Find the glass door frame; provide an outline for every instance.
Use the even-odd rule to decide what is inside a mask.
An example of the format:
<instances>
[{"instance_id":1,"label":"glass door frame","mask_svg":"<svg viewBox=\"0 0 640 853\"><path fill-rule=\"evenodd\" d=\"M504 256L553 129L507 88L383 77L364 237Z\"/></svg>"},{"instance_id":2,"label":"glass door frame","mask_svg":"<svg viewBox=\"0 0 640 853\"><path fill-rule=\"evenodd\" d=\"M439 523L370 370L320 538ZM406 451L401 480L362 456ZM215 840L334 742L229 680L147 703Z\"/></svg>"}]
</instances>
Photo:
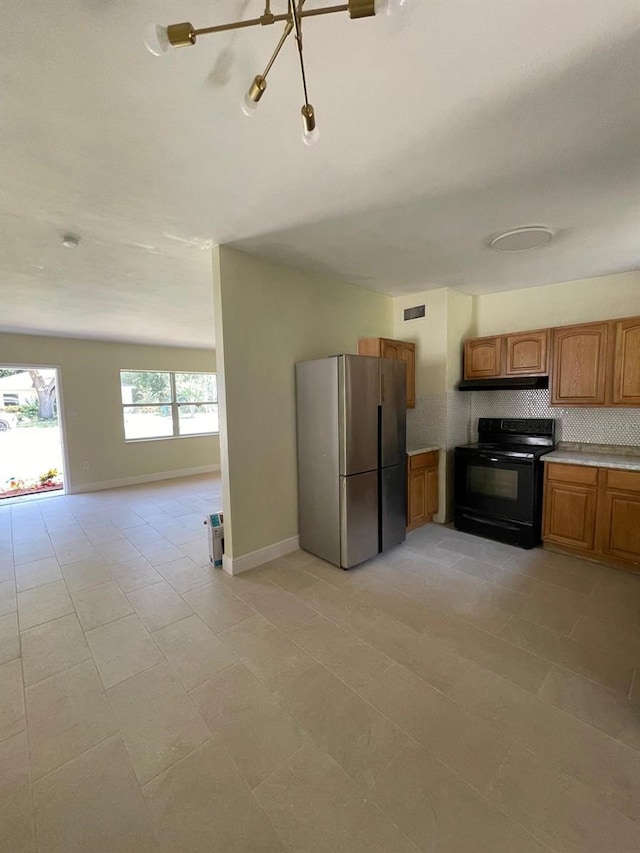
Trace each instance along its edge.
<instances>
[{"instance_id":1,"label":"glass door frame","mask_svg":"<svg viewBox=\"0 0 640 853\"><path fill-rule=\"evenodd\" d=\"M56 370L56 399L63 465L63 488L64 489L37 497L51 497L73 493L66 432L66 420L63 389L62 368L60 364L53 364L14 362L2 359L1 367L19 370Z\"/></svg>"}]
</instances>

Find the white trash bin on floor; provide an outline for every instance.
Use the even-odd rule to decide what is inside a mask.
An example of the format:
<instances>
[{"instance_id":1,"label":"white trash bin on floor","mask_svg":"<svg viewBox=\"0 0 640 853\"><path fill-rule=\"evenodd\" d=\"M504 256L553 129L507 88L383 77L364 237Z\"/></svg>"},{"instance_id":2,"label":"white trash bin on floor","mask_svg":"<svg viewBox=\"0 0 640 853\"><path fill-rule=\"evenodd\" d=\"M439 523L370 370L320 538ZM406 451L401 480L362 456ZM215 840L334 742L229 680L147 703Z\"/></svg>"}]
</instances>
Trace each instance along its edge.
<instances>
[{"instance_id":1,"label":"white trash bin on floor","mask_svg":"<svg viewBox=\"0 0 640 853\"><path fill-rule=\"evenodd\" d=\"M205 520L204 524L208 527L209 557L211 565L218 568L222 568L224 548L224 535L223 512L210 514Z\"/></svg>"}]
</instances>

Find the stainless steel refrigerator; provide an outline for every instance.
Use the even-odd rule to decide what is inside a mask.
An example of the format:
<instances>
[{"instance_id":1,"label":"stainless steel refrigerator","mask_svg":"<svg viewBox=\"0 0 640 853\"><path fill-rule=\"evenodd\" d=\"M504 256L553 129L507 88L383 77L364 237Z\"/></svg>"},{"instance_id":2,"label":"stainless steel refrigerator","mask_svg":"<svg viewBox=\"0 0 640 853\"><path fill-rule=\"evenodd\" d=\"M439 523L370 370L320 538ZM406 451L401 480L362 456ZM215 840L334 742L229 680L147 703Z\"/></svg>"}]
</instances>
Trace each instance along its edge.
<instances>
[{"instance_id":1,"label":"stainless steel refrigerator","mask_svg":"<svg viewBox=\"0 0 640 853\"><path fill-rule=\"evenodd\" d=\"M298 363L296 370L297 435L300 547L346 570L404 541L406 534L406 369L403 361L354 355L340 355L322 359Z\"/></svg>"}]
</instances>

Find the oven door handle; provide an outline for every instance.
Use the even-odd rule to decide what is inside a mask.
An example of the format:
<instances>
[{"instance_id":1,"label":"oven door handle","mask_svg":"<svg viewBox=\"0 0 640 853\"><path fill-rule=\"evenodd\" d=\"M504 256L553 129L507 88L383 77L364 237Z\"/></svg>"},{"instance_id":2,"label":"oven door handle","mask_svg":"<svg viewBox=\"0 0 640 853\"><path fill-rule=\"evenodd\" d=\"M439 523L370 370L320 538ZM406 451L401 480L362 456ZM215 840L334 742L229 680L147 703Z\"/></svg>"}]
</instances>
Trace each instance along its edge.
<instances>
[{"instance_id":1,"label":"oven door handle","mask_svg":"<svg viewBox=\"0 0 640 853\"><path fill-rule=\"evenodd\" d=\"M482 454L478 454L475 458L484 462L488 462L494 464L501 464L505 466L512 465L530 465L533 459L529 458L507 457L501 458ZM473 461L473 459L468 461Z\"/></svg>"}]
</instances>

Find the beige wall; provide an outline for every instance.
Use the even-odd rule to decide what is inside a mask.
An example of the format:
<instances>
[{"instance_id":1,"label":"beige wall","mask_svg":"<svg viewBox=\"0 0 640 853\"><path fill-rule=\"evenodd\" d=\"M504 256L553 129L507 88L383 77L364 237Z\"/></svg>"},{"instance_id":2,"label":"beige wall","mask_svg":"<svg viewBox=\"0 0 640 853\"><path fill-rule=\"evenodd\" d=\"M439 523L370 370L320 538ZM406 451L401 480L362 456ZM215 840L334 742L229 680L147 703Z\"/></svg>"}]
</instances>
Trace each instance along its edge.
<instances>
[{"instance_id":1,"label":"beige wall","mask_svg":"<svg viewBox=\"0 0 640 853\"><path fill-rule=\"evenodd\" d=\"M416 394L435 393L446 389L447 313L447 288L442 288L393 298L393 338L410 341L416 343ZM404 309L425 304L425 317L404 321Z\"/></svg>"},{"instance_id":2,"label":"beige wall","mask_svg":"<svg viewBox=\"0 0 640 853\"><path fill-rule=\"evenodd\" d=\"M223 378L225 402L221 423L221 446L225 515L225 553L231 560L297 536L297 479L294 365L297 361L356 351L358 336L391 336L393 328L392 300L387 296L345 284L340 280L275 264L225 247L214 250L214 304L219 377Z\"/></svg>"},{"instance_id":3,"label":"beige wall","mask_svg":"<svg viewBox=\"0 0 640 853\"><path fill-rule=\"evenodd\" d=\"M98 488L115 480L154 479L155 475L219 464L219 440L217 436L199 436L126 443L124 437L119 374L120 369L145 369L199 371L216 371L215 351L137 345L52 337L0 334L0 365L50 365L60 367L62 397L61 402L69 464L66 480L74 492ZM89 470L82 468L85 461L90 462ZM75 413L75 418L69 419L69 413Z\"/></svg>"},{"instance_id":4,"label":"beige wall","mask_svg":"<svg viewBox=\"0 0 640 853\"><path fill-rule=\"evenodd\" d=\"M463 340L474 335L476 322L475 313L476 308L475 301L472 296L451 289L447 291L447 339L446 364L446 391L453 391L462 377L462 344Z\"/></svg>"},{"instance_id":5,"label":"beige wall","mask_svg":"<svg viewBox=\"0 0 640 853\"><path fill-rule=\"evenodd\" d=\"M476 334L480 336L608 319L620 317L640 315L640 271L613 275L502 293L487 294L476 297Z\"/></svg>"},{"instance_id":6,"label":"beige wall","mask_svg":"<svg viewBox=\"0 0 640 853\"><path fill-rule=\"evenodd\" d=\"M443 522L449 518L452 500L453 456L447 449L451 445L450 427L456 415L452 410L451 394L446 393L454 390L462 372L461 340L474 334L474 297L450 289L442 288L394 298L394 338L413 341L416 345L416 410L407 412L411 444L416 444L415 429L411 428L411 420L426 424L424 439L417 444L436 444L442 448L439 470L439 510L435 521ZM425 304L425 317L407 321L403 320L405 308ZM441 411L440 417L430 415L435 405Z\"/></svg>"}]
</instances>

